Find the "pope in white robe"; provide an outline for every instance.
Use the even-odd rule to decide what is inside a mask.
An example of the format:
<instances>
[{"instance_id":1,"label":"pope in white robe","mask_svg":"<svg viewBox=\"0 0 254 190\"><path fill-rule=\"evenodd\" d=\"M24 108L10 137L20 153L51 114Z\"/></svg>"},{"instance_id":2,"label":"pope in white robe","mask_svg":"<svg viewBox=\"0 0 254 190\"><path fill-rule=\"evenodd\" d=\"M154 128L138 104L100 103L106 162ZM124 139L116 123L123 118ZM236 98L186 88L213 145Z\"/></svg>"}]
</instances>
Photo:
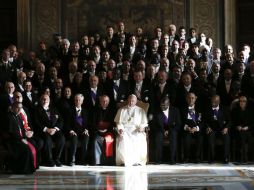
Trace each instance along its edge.
<instances>
[{"instance_id":1,"label":"pope in white robe","mask_svg":"<svg viewBox=\"0 0 254 190\"><path fill-rule=\"evenodd\" d=\"M114 120L117 124L118 136L116 139L116 165L120 165L124 164L125 166L140 165L145 165L147 161L147 145L145 129L148 125L148 121L147 119L146 112L140 107L136 106L137 101L137 97L134 95L130 95L128 98L128 104L118 110L117 114Z\"/></svg>"}]
</instances>

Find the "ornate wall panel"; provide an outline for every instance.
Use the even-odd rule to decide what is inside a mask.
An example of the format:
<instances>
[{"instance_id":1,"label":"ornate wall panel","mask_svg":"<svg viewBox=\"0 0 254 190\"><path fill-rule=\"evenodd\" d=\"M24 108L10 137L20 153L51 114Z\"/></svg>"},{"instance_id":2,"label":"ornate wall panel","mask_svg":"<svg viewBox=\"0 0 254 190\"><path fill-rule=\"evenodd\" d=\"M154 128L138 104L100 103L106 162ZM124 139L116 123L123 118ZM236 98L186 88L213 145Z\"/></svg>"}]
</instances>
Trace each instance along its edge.
<instances>
[{"instance_id":1,"label":"ornate wall panel","mask_svg":"<svg viewBox=\"0 0 254 190\"><path fill-rule=\"evenodd\" d=\"M40 40L44 40L47 43L51 43L52 38L52 34L60 32L60 24L61 20L60 13L60 4L59 0L49 0L37 1L33 0L32 3L32 18L31 16L32 24L32 47L33 49L37 47Z\"/></svg>"},{"instance_id":2,"label":"ornate wall panel","mask_svg":"<svg viewBox=\"0 0 254 190\"><path fill-rule=\"evenodd\" d=\"M190 16L190 26L193 27L197 28L198 32L203 32L207 35L205 36L211 37L214 41L214 45L216 46L220 46L222 42L221 43L222 28L220 25L220 20L219 1L221 0L191 0L190 3L190 9L191 7Z\"/></svg>"},{"instance_id":3,"label":"ornate wall panel","mask_svg":"<svg viewBox=\"0 0 254 190\"><path fill-rule=\"evenodd\" d=\"M41 1L33 0L22 0L23 3L19 3L18 12L18 17L22 16L25 20L28 16L31 20L22 25L21 31L29 31L18 35L18 41L26 44L22 47L35 48L40 40L44 40L48 43L52 43L52 33L60 33L71 40L78 39L84 33L92 34L99 31L104 31L107 25L114 25L120 20L124 20L128 32L134 32L137 26L141 26L145 29L143 30L152 32L155 26L160 26L164 31L168 29L168 25L173 23L179 26L194 26L200 31L205 32L207 36L212 37L217 45L221 44L222 28L220 10L220 0L142 0L138 1L134 0L102 0L98 1L90 0L45 0ZM18 27L20 22L21 24L22 19L18 19Z\"/></svg>"},{"instance_id":4,"label":"ornate wall panel","mask_svg":"<svg viewBox=\"0 0 254 190\"><path fill-rule=\"evenodd\" d=\"M166 30L169 24L174 23L179 26L180 25L185 25L185 0L174 1L160 0L141 0L143 1L129 0L118 1L112 0L106 0L96 1L90 0L86 1L78 0L66 0L66 10L67 18L65 30L65 33L70 39L73 38L77 39L85 32L89 34L100 31L104 31L107 25L114 25L120 20L124 20L126 27L129 32L133 32L137 26L142 26L145 31L153 31L154 26L159 26Z\"/></svg>"}]
</instances>

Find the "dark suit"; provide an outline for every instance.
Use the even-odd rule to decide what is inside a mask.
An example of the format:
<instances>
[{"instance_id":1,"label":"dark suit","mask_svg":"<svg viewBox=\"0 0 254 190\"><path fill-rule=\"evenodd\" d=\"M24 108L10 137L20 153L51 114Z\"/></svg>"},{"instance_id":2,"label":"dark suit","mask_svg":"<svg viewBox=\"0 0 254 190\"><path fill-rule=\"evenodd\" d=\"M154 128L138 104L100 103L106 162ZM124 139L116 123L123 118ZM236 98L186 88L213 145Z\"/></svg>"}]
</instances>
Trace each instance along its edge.
<instances>
[{"instance_id":1,"label":"dark suit","mask_svg":"<svg viewBox=\"0 0 254 190\"><path fill-rule=\"evenodd\" d=\"M39 105L37 108L36 113L36 127L34 130L38 132L44 141L44 148L45 152L46 160L48 164L52 163L53 159L52 149L53 145L53 140L56 144L56 160L60 160L62 152L63 149L65 144L65 140L64 136L62 132L63 125L63 121L62 118L59 113L55 108L50 106L48 112L45 111L43 107ZM54 135L50 135L49 133L43 131L45 127L49 128L53 128L57 127L59 130Z\"/></svg>"},{"instance_id":2,"label":"dark suit","mask_svg":"<svg viewBox=\"0 0 254 190\"><path fill-rule=\"evenodd\" d=\"M235 92L233 88L235 81L231 80L230 88L228 92L227 93L225 82L225 80L219 80L217 86L217 90L216 90L218 95L220 96L221 100L221 104L224 106L230 106L231 102L233 101Z\"/></svg>"},{"instance_id":3,"label":"dark suit","mask_svg":"<svg viewBox=\"0 0 254 190\"><path fill-rule=\"evenodd\" d=\"M13 102L13 98L8 95L7 93L2 93L4 94L0 94L0 116L1 114L0 121L1 124L0 131L2 127L3 128L7 125L6 116L9 109Z\"/></svg>"},{"instance_id":4,"label":"dark suit","mask_svg":"<svg viewBox=\"0 0 254 190\"><path fill-rule=\"evenodd\" d=\"M171 106L170 105L168 113L168 117L166 117L164 113L161 110L155 117L154 122L153 129L155 133L155 161L157 162L161 162L162 156L162 149L163 145L164 133L165 131L169 131L168 136L170 144L170 162L175 162L176 151L177 147L177 134L180 129L181 125L181 121L180 114L178 109Z\"/></svg>"},{"instance_id":5,"label":"dark suit","mask_svg":"<svg viewBox=\"0 0 254 190\"><path fill-rule=\"evenodd\" d=\"M71 147L70 158L71 156L71 162L75 162L75 157L78 144L78 141L82 142L81 143L81 160L80 160L82 164L88 163L88 152L89 136L85 134L84 133L85 129L89 131L89 135L91 135L89 127L90 123L90 122L88 119L88 115L87 111L83 108L81 109L80 114L78 114L75 107L73 108L72 109L70 119L70 124L66 130L69 133L72 129L77 135L78 136L72 135L68 135L70 139Z\"/></svg>"},{"instance_id":6,"label":"dark suit","mask_svg":"<svg viewBox=\"0 0 254 190\"><path fill-rule=\"evenodd\" d=\"M252 140L252 135L254 127L254 121L253 116L254 112L253 110L253 106L249 104L247 106L245 110L242 110L238 104L231 112L232 130L236 130L236 144L239 145L240 143L240 147L239 148L238 146L236 151L239 152L240 150L240 160L246 162L244 161L248 161L248 149L250 148L249 146ZM241 130L242 131L237 130L238 125L239 126L244 127L248 126L248 130L245 131ZM249 152L251 151L250 149Z\"/></svg>"},{"instance_id":7,"label":"dark suit","mask_svg":"<svg viewBox=\"0 0 254 190\"><path fill-rule=\"evenodd\" d=\"M190 117L190 110L188 110L188 107L182 110L182 115L183 129L184 129L183 133L184 153L184 158L186 162L188 162L190 158L191 152L193 150L195 150L195 157L196 161L199 161L201 158L201 151L203 136L202 131L203 133L203 115L197 107L196 105L194 112L193 117L194 118ZM185 130L186 125L187 126L191 128L196 127L200 128L198 129L200 130L194 133L190 133L190 132ZM194 140L196 141L195 145L195 149L192 145L192 140Z\"/></svg>"},{"instance_id":8,"label":"dark suit","mask_svg":"<svg viewBox=\"0 0 254 190\"><path fill-rule=\"evenodd\" d=\"M128 93L128 82L121 79L120 80L118 88L112 79L107 81L105 87L106 85L106 92L110 99L110 104L114 107L112 108L116 108L116 104L127 99ZM116 96L116 100L114 97L114 91L115 91L117 95Z\"/></svg>"},{"instance_id":9,"label":"dark suit","mask_svg":"<svg viewBox=\"0 0 254 190\"><path fill-rule=\"evenodd\" d=\"M248 71L246 71L241 81L241 92L246 96L251 99L252 99L253 102L254 99L254 76L251 76L251 73Z\"/></svg>"},{"instance_id":10,"label":"dark suit","mask_svg":"<svg viewBox=\"0 0 254 190\"><path fill-rule=\"evenodd\" d=\"M4 88L5 82L8 81L12 81L12 79L15 73L14 74L14 70L10 62L7 63L7 66L0 61L0 93Z\"/></svg>"},{"instance_id":11,"label":"dark suit","mask_svg":"<svg viewBox=\"0 0 254 190\"><path fill-rule=\"evenodd\" d=\"M167 96L170 100L171 104L174 104L175 100L175 93L176 93L174 88L173 87L170 83L166 82L166 83L162 92L161 91L159 84L155 85L153 90L152 91L152 95L153 93L152 98L153 98L152 102L153 106L152 106L155 112L159 112L160 108L160 106L159 102L160 102L162 98Z\"/></svg>"},{"instance_id":12,"label":"dark suit","mask_svg":"<svg viewBox=\"0 0 254 190\"><path fill-rule=\"evenodd\" d=\"M215 150L215 139L218 138L222 139L224 147L224 158L225 160L229 158L230 148L230 142L229 133L225 134L222 134L222 130L226 128L230 129L228 128L230 127L229 118L229 114L227 110L221 106L220 106L218 111L215 110L215 111L210 107L206 112L206 125L207 129L208 127L212 129L212 132L208 134L207 133L208 141L208 152L209 160L212 161L214 160Z\"/></svg>"},{"instance_id":13,"label":"dark suit","mask_svg":"<svg viewBox=\"0 0 254 190\"><path fill-rule=\"evenodd\" d=\"M41 79L40 78L36 73L35 73L32 79L32 83L33 89L35 93L36 94L41 95L42 92L47 86L48 85L46 79L46 75L42 76L45 78Z\"/></svg>"},{"instance_id":14,"label":"dark suit","mask_svg":"<svg viewBox=\"0 0 254 190\"><path fill-rule=\"evenodd\" d=\"M84 100L85 108L90 111L89 112L88 116L91 117L93 116L93 114L95 107L99 105L99 98L102 94L103 96L105 92L102 86L100 85L97 86L97 91L94 97L93 97L91 88L87 88L84 92L83 95L84 93Z\"/></svg>"},{"instance_id":15,"label":"dark suit","mask_svg":"<svg viewBox=\"0 0 254 190\"><path fill-rule=\"evenodd\" d=\"M28 110L30 115L31 115L31 116L34 123L34 116L36 109L37 104L38 106L38 99L36 95L32 92L31 94L32 100L30 100L28 96L26 91L25 90L22 94L23 98L23 104L26 108L27 107Z\"/></svg>"},{"instance_id":16,"label":"dark suit","mask_svg":"<svg viewBox=\"0 0 254 190\"><path fill-rule=\"evenodd\" d=\"M176 89L176 98L175 103L176 107L178 107L181 111L181 109L185 109L186 106L188 106L186 101L186 97L188 93L194 93L197 97L198 95L198 89L194 83L191 84L191 88L190 88L189 92L187 91L182 83L179 83ZM198 103L198 98L196 103L197 105Z\"/></svg>"},{"instance_id":17,"label":"dark suit","mask_svg":"<svg viewBox=\"0 0 254 190\"><path fill-rule=\"evenodd\" d=\"M151 89L149 83L145 80L143 80L143 81L140 92L140 98L136 93L136 89L135 91L136 85L135 81L131 82L130 85L129 91L129 95L131 94L135 94L139 100L143 101L144 102L150 102L151 100Z\"/></svg>"}]
</instances>

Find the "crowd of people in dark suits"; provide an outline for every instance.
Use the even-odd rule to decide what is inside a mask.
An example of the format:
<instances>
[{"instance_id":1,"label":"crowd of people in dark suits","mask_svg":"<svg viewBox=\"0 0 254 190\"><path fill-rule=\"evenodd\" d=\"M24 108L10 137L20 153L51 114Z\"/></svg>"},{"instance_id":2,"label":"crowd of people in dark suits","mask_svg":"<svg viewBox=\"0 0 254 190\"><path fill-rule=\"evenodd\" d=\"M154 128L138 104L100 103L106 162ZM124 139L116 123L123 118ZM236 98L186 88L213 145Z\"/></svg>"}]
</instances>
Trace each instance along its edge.
<instances>
[{"instance_id":1,"label":"crowd of people in dark suits","mask_svg":"<svg viewBox=\"0 0 254 190\"><path fill-rule=\"evenodd\" d=\"M227 45L222 49L213 46L213 41L202 32L198 34L195 28L190 28L188 35L186 28L182 26L177 30L175 25L171 24L166 32L159 27L155 27L152 35L148 37L140 26L132 33L127 33L123 21L116 23L116 28L107 25L106 31L90 35L84 34L80 41L71 42L59 34L53 34L54 44L49 46L42 41L38 44L38 51L25 52L22 48L10 45L2 51L0 63L0 87L1 143L9 152L8 163L9 168L16 173L32 173L41 165L61 167L63 161L72 166L76 164L103 165L114 165L114 139L118 135L115 129L114 118L121 102L126 101L129 95L134 94L138 100L149 104L147 115L149 122L149 129L147 134L149 141L149 161L156 163L162 163L168 155L168 162L172 164L179 162L198 162L206 160L212 163L217 160L228 163L232 156L233 148L240 156L234 159L240 162L251 161L251 145L253 137L254 121L253 117L254 109L254 65L249 44L243 44L239 52L235 53L232 45ZM63 151L67 151L68 159L63 159ZM165 141L169 141L169 147L164 151ZM218 151L217 144L222 144L222 151Z\"/></svg>"}]
</instances>

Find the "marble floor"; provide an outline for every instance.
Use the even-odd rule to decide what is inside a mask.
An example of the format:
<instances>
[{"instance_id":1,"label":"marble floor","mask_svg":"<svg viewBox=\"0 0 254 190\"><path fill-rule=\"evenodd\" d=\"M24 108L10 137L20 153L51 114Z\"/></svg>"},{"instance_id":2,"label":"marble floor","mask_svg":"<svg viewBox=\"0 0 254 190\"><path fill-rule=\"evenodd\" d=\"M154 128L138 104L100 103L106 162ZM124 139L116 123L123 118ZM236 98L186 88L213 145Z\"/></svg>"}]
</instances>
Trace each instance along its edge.
<instances>
[{"instance_id":1,"label":"marble floor","mask_svg":"<svg viewBox=\"0 0 254 190\"><path fill-rule=\"evenodd\" d=\"M212 165L206 164L191 164L167 165L152 165L127 167L105 166L75 166L73 167L65 166L58 168L41 167L37 172L32 175L16 175L0 174L0 189L3 190L7 189L10 190L40 190L44 189L67 190L81 189L88 190L149 190L165 189L167 190L174 189L193 189L197 190L201 189L214 190L237 190L254 189L254 165L235 165L230 163L229 165L217 164Z\"/></svg>"}]
</instances>

